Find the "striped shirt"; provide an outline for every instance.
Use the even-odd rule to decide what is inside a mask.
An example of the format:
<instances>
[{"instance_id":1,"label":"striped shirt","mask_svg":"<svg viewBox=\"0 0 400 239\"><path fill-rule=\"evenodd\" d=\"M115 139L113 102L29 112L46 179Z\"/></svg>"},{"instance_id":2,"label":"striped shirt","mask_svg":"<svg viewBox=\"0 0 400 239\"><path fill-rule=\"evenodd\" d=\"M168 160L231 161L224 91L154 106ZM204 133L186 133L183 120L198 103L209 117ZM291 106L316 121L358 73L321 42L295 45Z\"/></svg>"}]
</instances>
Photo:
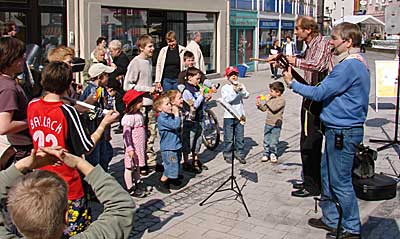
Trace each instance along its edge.
<instances>
[{"instance_id":1,"label":"striped shirt","mask_svg":"<svg viewBox=\"0 0 400 239\"><path fill-rule=\"evenodd\" d=\"M80 155L88 153L94 146L94 144L81 123L78 112L72 106L64 104L62 101L54 102L48 102L40 98L31 101L28 106L27 113L27 118L30 132L35 149L41 147L60 146L66 149L71 153L75 155ZM40 169L51 171L56 173L66 181L69 187L68 194L68 200L75 200L84 196L81 180L78 171L63 164L59 166L46 166Z\"/></svg>"},{"instance_id":2,"label":"striped shirt","mask_svg":"<svg viewBox=\"0 0 400 239\"><path fill-rule=\"evenodd\" d=\"M324 78L333 67L333 62L332 57L331 48L329 44L329 40L324 37L320 34L319 34L311 40L307 45L304 58L296 58L295 66L299 68L304 71L304 78L309 84L314 85L323 80Z\"/></svg>"}]
</instances>

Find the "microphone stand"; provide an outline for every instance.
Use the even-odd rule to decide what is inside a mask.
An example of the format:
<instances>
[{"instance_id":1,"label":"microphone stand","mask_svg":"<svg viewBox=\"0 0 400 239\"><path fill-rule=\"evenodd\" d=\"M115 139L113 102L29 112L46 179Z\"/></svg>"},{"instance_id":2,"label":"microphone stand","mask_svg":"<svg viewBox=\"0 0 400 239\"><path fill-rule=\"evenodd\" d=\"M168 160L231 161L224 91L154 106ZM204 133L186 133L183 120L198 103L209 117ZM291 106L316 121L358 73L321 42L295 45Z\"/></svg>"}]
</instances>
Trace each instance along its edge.
<instances>
[{"instance_id":1,"label":"microphone stand","mask_svg":"<svg viewBox=\"0 0 400 239\"><path fill-rule=\"evenodd\" d=\"M232 150L231 171L231 175L217 188L205 199L198 205L203 206L205 202L215 194L215 193L220 192L231 190L231 191L235 192L236 196L237 197L235 198L240 197L242 203L247 213L248 217L252 217L251 216L244 200L244 198L240 188L236 180L236 176L234 176L234 162L235 142L235 129L233 126L233 141ZM230 186L229 188L221 189L226 183L230 182ZM227 108L224 104L219 101L218 101L222 106L230 112L231 110ZM242 120L236 116L238 115L230 113L239 121Z\"/></svg>"}]
</instances>

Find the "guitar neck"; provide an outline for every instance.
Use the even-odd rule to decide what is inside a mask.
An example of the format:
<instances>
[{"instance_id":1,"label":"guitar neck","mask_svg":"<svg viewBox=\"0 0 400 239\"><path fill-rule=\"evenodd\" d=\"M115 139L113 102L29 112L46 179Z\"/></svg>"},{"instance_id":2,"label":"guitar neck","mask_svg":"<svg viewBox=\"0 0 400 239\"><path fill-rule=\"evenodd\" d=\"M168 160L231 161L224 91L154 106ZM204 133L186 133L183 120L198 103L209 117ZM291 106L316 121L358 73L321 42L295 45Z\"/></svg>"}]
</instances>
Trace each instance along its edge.
<instances>
[{"instance_id":1,"label":"guitar neck","mask_svg":"<svg viewBox=\"0 0 400 239\"><path fill-rule=\"evenodd\" d=\"M255 61L268 62L268 60L267 59L257 58L249 58L250 61Z\"/></svg>"}]
</instances>

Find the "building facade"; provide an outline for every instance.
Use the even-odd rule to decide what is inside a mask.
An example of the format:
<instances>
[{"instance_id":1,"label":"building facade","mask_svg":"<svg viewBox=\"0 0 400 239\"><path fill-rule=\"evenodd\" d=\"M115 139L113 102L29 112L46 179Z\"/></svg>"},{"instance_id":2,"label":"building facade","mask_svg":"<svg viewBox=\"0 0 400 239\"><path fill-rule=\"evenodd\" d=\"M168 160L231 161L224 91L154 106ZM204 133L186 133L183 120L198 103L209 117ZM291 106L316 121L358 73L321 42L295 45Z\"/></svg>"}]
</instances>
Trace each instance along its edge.
<instances>
[{"instance_id":1,"label":"building facade","mask_svg":"<svg viewBox=\"0 0 400 239\"><path fill-rule=\"evenodd\" d=\"M0 0L0 25L10 21L15 23L17 27L17 38L27 43L34 43L43 47L43 56L50 49L60 44L67 44L67 0Z\"/></svg>"},{"instance_id":2,"label":"building facade","mask_svg":"<svg viewBox=\"0 0 400 239\"><path fill-rule=\"evenodd\" d=\"M269 50L275 40L278 40L280 46L287 36L295 38L294 33L295 21L297 17L303 15L316 17L317 4L317 0L230 0L230 65L245 64L249 65L249 70L257 69L258 62L251 61L250 58L265 58L269 55ZM298 48L302 48L300 43Z\"/></svg>"},{"instance_id":3,"label":"building facade","mask_svg":"<svg viewBox=\"0 0 400 239\"><path fill-rule=\"evenodd\" d=\"M343 0L325 0L324 3L324 18L323 31L322 31L324 35L329 35L331 34L331 30L333 23L334 22L347 16L355 15L355 6L356 2L347 1Z\"/></svg>"},{"instance_id":4,"label":"building facade","mask_svg":"<svg viewBox=\"0 0 400 239\"><path fill-rule=\"evenodd\" d=\"M12 21L16 23L19 31L17 37L27 43L35 43L41 45L45 52L61 43L74 48L78 56L88 59L96 44L96 39L100 36L104 36L110 41L114 39L120 40L125 47L132 50L128 53L131 58L138 51L134 51L136 40L141 34L149 34L154 38L156 50L155 58L160 48L166 45L165 34L171 30L176 32L178 43L185 47L190 40L192 33L198 31L202 33L201 45L206 65L207 73L221 73L228 64L229 41L227 37L228 5L226 0L184 1L128 0L0 0L0 24L5 22ZM157 60L153 59L154 65Z\"/></svg>"}]
</instances>

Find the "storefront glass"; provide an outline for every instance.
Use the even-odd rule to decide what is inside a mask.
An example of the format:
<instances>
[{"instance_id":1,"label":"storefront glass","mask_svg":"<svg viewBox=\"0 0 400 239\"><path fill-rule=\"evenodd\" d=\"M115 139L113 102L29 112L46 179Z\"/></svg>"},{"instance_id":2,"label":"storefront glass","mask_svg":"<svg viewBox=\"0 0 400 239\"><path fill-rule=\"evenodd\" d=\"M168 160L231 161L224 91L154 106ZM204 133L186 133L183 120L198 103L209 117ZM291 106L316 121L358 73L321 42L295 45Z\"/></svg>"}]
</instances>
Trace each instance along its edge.
<instances>
[{"instance_id":1,"label":"storefront glass","mask_svg":"<svg viewBox=\"0 0 400 239\"><path fill-rule=\"evenodd\" d=\"M264 3L264 11L266 11L275 12L276 10L276 3L277 5L276 1L278 0L265 0Z\"/></svg>"},{"instance_id":2,"label":"storefront glass","mask_svg":"<svg viewBox=\"0 0 400 239\"><path fill-rule=\"evenodd\" d=\"M263 58L267 57L269 53L269 49L270 49L273 43L277 38L279 25L279 20L273 20L268 19L264 20L260 20L259 27L260 25L259 36L259 58Z\"/></svg>"},{"instance_id":3,"label":"storefront glass","mask_svg":"<svg viewBox=\"0 0 400 239\"><path fill-rule=\"evenodd\" d=\"M298 14L300 15L304 15L304 9L305 11L304 7L304 3L305 5L304 0L300 0L299 5L299 10Z\"/></svg>"},{"instance_id":4,"label":"storefront glass","mask_svg":"<svg viewBox=\"0 0 400 239\"><path fill-rule=\"evenodd\" d=\"M294 25L295 25L294 21L281 20L281 42L285 42L287 40L285 39L288 35L289 36L293 39L294 39Z\"/></svg>"},{"instance_id":5,"label":"storefront glass","mask_svg":"<svg viewBox=\"0 0 400 239\"><path fill-rule=\"evenodd\" d=\"M254 0L236 0L237 3L236 4L237 8L236 6L237 9L252 10L252 1Z\"/></svg>"},{"instance_id":6,"label":"storefront glass","mask_svg":"<svg viewBox=\"0 0 400 239\"><path fill-rule=\"evenodd\" d=\"M215 72L216 68L216 51L215 46L216 42L216 14L212 13L199 13L176 11L148 10L120 8L109 8L103 7L101 12L102 26L102 35L106 37L109 41L116 39L120 40L123 46L133 45L134 50L131 52L124 52L131 58L138 54L136 43L138 37L144 34L148 34L152 36L154 41L155 49L153 56L153 64L155 66L159 50L166 45L165 38L165 34L169 31L174 31L176 34L177 42L185 47L190 38L191 34L196 31L201 32L202 37L201 44L202 50L206 65L207 73Z\"/></svg>"},{"instance_id":7,"label":"storefront glass","mask_svg":"<svg viewBox=\"0 0 400 239\"><path fill-rule=\"evenodd\" d=\"M44 56L47 56L48 51L60 45L64 42L63 30L65 27L63 23L63 14L59 13L41 13L41 33L42 45L44 49Z\"/></svg>"},{"instance_id":8,"label":"storefront glass","mask_svg":"<svg viewBox=\"0 0 400 239\"><path fill-rule=\"evenodd\" d=\"M108 42L114 39L117 39L121 41L124 51L130 58L138 54L138 51L136 45L137 38L141 35L148 33L146 25L147 23L147 11L145 10L128 9L106 8L101 8L102 35L107 38ZM162 24L157 24L149 26L150 34L158 30L156 30Z\"/></svg>"},{"instance_id":9,"label":"storefront glass","mask_svg":"<svg viewBox=\"0 0 400 239\"><path fill-rule=\"evenodd\" d=\"M293 4L292 2L294 1L290 0L285 0L284 3L284 13L288 14L292 14L293 8Z\"/></svg>"},{"instance_id":10,"label":"storefront glass","mask_svg":"<svg viewBox=\"0 0 400 239\"><path fill-rule=\"evenodd\" d=\"M205 61L207 73L215 72L216 68L216 48L215 50L216 42L216 15L211 13L191 13L187 12L187 39L189 43L190 38L195 31L199 31L201 34L201 47L202 51Z\"/></svg>"},{"instance_id":11,"label":"storefront glass","mask_svg":"<svg viewBox=\"0 0 400 239\"><path fill-rule=\"evenodd\" d=\"M231 34L230 63L232 65L242 64L244 63L249 64L250 60L250 58L254 57L254 50L253 46L254 38L253 40L254 32L254 28L239 28L237 29L231 30Z\"/></svg>"},{"instance_id":12,"label":"storefront glass","mask_svg":"<svg viewBox=\"0 0 400 239\"><path fill-rule=\"evenodd\" d=\"M39 5L42 6L64 6L64 2L66 1L63 0L39 0Z\"/></svg>"},{"instance_id":13,"label":"storefront glass","mask_svg":"<svg viewBox=\"0 0 400 239\"><path fill-rule=\"evenodd\" d=\"M17 27L17 33L16 37L21 40L25 42L26 42L26 33L27 35L26 28L26 14L22 12L0 12L0 29L3 29L3 23L10 22L12 22L11 21L15 23Z\"/></svg>"}]
</instances>

